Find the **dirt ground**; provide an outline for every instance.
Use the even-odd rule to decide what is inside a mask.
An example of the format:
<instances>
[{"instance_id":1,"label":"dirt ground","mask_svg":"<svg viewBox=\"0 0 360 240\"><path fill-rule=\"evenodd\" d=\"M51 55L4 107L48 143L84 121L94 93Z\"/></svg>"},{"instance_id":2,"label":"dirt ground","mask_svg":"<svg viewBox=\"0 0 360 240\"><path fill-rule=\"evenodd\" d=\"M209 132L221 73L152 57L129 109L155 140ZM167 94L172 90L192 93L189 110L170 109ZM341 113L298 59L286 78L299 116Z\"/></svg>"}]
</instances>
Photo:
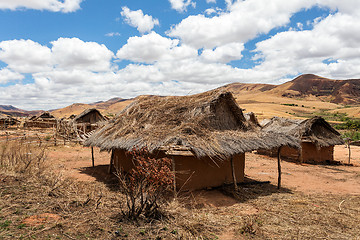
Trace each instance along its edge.
<instances>
[{"instance_id":1,"label":"dirt ground","mask_svg":"<svg viewBox=\"0 0 360 240\"><path fill-rule=\"evenodd\" d=\"M282 161L282 187L305 193L354 194L360 194L360 146L351 146L351 162L354 166L340 165L324 165L300 164L286 161ZM64 146L52 147L48 154L49 162L65 175L72 177L80 181L87 181L104 180L113 176L107 174L108 165L110 160L110 154L107 152L100 152L98 148L94 148L95 168L92 167L91 153L91 149L78 145L72 146ZM246 153L246 164L245 173L247 178L259 181L269 181L276 186L277 182L277 159L253 153ZM334 148L334 160L344 163L348 163L348 148L342 145ZM216 192L213 202L202 201L207 204L217 206L219 202L226 204L225 202L216 200L219 196Z\"/></svg>"},{"instance_id":2,"label":"dirt ground","mask_svg":"<svg viewBox=\"0 0 360 240\"><path fill-rule=\"evenodd\" d=\"M161 221L136 223L124 221L119 214L124 208L124 197L118 190L116 177L107 173L110 156L109 152L99 152L99 148L94 148L95 167L92 167L91 150L78 144L70 144L53 146L53 142L49 140L41 144L48 145L45 164L49 164L50 168L46 168L38 177L29 179L25 177L0 174L0 239L34 238L39 239L356 239L360 234L360 207L360 147L351 147L351 162L354 166L340 165L311 165L282 161L282 188L277 190L277 159L250 153L246 153L246 180L270 181L270 184L239 185L239 189L235 192L232 185L210 190L202 190L180 195L177 201L171 201L165 208L170 217ZM335 160L347 163L348 149L338 145L335 149ZM26 141L31 141L36 149L40 143L37 137L27 137Z\"/></svg>"}]
</instances>

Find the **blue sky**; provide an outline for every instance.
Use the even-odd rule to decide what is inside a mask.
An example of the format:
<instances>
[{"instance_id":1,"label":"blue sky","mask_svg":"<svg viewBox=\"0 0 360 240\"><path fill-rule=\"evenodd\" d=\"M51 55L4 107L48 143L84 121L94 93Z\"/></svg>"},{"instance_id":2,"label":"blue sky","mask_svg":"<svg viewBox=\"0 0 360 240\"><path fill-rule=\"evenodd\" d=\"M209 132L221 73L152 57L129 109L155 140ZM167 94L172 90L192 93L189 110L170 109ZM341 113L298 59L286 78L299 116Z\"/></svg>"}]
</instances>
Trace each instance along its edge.
<instances>
[{"instance_id":1,"label":"blue sky","mask_svg":"<svg viewBox=\"0 0 360 240\"><path fill-rule=\"evenodd\" d=\"M356 0L226 0L159 0L155 1L113 0L0 0L0 104L11 104L24 109L52 109L66 106L76 102L88 103L117 97L128 98L143 94L178 95L194 94L234 82L280 84L304 73L311 73L334 79L360 78L360 1Z\"/></svg>"}]
</instances>

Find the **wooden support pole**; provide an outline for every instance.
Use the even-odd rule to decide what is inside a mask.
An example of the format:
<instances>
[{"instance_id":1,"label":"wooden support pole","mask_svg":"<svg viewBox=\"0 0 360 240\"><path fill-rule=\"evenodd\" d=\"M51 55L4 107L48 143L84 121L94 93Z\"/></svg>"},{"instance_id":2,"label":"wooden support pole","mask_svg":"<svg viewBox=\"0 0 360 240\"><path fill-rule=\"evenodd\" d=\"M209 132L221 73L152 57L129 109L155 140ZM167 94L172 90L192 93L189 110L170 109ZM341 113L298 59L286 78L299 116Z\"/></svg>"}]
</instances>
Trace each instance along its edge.
<instances>
[{"instance_id":1,"label":"wooden support pole","mask_svg":"<svg viewBox=\"0 0 360 240\"><path fill-rule=\"evenodd\" d=\"M349 138L348 143L348 153L349 151L348 158L348 164L350 164L351 156L351 148L350 147L351 141Z\"/></svg>"},{"instance_id":2,"label":"wooden support pole","mask_svg":"<svg viewBox=\"0 0 360 240\"><path fill-rule=\"evenodd\" d=\"M94 151L93 147L91 147L92 161L92 167L94 167Z\"/></svg>"},{"instance_id":3,"label":"wooden support pole","mask_svg":"<svg viewBox=\"0 0 360 240\"><path fill-rule=\"evenodd\" d=\"M110 174L112 171L112 166L114 162L114 150L112 150L111 154L110 165L109 163L108 173Z\"/></svg>"},{"instance_id":4,"label":"wooden support pole","mask_svg":"<svg viewBox=\"0 0 360 240\"><path fill-rule=\"evenodd\" d=\"M177 198L176 181L176 174L175 163L175 159L173 155L172 158L172 163L173 179L173 184L174 198Z\"/></svg>"},{"instance_id":5,"label":"wooden support pole","mask_svg":"<svg viewBox=\"0 0 360 240\"><path fill-rule=\"evenodd\" d=\"M281 185L281 160L280 156L281 148L282 147L281 145L278 149L277 157L278 163L278 184L277 188L280 189Z\"/></svg>"},{"instance_id":6,"label":"wooden support pole","mask_svg":"<svg viewBox=\"0 0 360 240\"><path fill-rule=\"evenodd\" d=\"M230 160L231 164L232 175L233 179L234 189L237 191L238 188L237 183L236 177L234 163L233 158L232 156Z\"/></svg>"}]
</instances>

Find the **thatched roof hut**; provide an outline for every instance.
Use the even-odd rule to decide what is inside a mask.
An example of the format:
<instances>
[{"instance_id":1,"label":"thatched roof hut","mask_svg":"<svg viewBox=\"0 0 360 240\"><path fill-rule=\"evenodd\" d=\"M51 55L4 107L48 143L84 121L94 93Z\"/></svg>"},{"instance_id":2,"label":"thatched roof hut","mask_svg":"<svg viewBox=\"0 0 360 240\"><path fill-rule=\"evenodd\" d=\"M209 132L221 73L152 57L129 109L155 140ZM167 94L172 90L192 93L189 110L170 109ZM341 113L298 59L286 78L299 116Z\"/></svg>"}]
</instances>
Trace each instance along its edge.
<instances>
[{"instance_id":1,"label":"thatched roof hut","mask_svg":"<svg viewBox=\"0 0 360 240\"><path fill-rule=\"evenodd\" d=\"M137 148L145 147L151 152L159 156L168 156L172 157L176 171L176 183L178 188L184 189L182 184L188 184L185 188L192 189L221 185L232 180L231 175L230 158L235 160L237 181L242 181L244 177L244 169L245 153L261 148L265 149L283 146L299 147L298 141L293 137L280 133L263 132L250 121L246 121L242 111L231 93L218 89L207 92L190 96L171 96L167 97L153 96L142 97L137 99L106 125L92 134L90 138L85 141L85 145L99 147L104 150L113 150L113 160L115 167L126 170L133 167L131 160L124 152Z\"/></svg>"},{"instance_id":2,"label":"thatched roof hut","mask_svg":"<svg viewBox=\"0 0 360 240\"><path fill-rule=\"evenodd\" d=\"M76 116L73 120L74 122L79 123L87 123L94 124L101 121L106 121L107 119L96 109L94 108L90 108L92 109L87 109L85 110L80 114Z\"/></svg>"},{"instance_id":3,"label":"thatched roof hut","mask_svg":"<svg viewBox=\"0 0 360 240\"><path fill-rule=\"evenodd\" d=\"M152 96L145 97L132 103L107 125L92 135L85 144L109 150L114 149L130 150L134 147L146 147L151 151L161 148L162 149L182 148L192 152L197 157L208 156L214 158L225 159L232 155L251 151L261 148L270 148L285 145L297 146L297 141L285 134L267 133L257 131L252 123L246 120L240 108L231 93L218 90L214 90L205 93L189 96L172 96L168 97Z\"/></svg>"},{"instance_id":4,"label":"thatched roof hut","mask_svg":"<svg viewBox=\"0 0 360 240\"><path fill-rule=\"evenodd\" d=\"M6 127L11 126L17 124L21 123L20 122L20 121L10 116L0 113L0 126Z\"/></svg>"},{"instance_id":5,"label":"thatched roof hut","mask_svg":"<svg viewBox=\"0 0 360 240\"><path fill-rule=\"evenodd\" d=\"M287 133L297 138L299 138L303 141L311 142L316 145L320 147L328 147L328 146L344 144L344 142L340 135L326 120L321 117L314 117L310 119L303 120L285 119L287 118L274 117L267 124L263 126L263 130L266 131L276 132L283 133Z\"/></svg>"},{"instance_id":6,"label":"thatched roof hut","mask_svg":"<svg viewBox=\"0 0 360 240\"><path fill-rule=\"evenodd\" d=\"M57 122L57 120L50 112L46 111L47 112L42 112L39 114L35 116L32 116L29 120L24 123L24 127L46 128L51 128L56 126Z\"/></svg>"},{"instance_id":7,"label":"thatched roof hut","mask_svg":"<svg viewBox=\"0 0 360 240\"><path fill-rule=\"evenodd\" d=\"M284 157L295 158L306 162L333 161L333 146L336 145L344 144L344 142L340 135L326 120L321 117L314 117L310 119L302 120L289 119L277 117L274 117L263 126L263 131L282 133L287 133L297 138L301 141L301 151L296 150L288 151L290 156L286 156L286 151L284 151Z\"/></svg>"},{"instance_id":8,"label":"thatched roof hut","mask_svg":"<svg viewBox=\"0 0 360 240\"><path fill-rule=\"evenodd\" d=\"M45 121L51 120L49 121L53 120L57 120L56 119L50 112L46 111L44 112L43 112L37 115L30 118L30 120L35 121L40 121L47 120Z\"/></svg>"}]
</instances>

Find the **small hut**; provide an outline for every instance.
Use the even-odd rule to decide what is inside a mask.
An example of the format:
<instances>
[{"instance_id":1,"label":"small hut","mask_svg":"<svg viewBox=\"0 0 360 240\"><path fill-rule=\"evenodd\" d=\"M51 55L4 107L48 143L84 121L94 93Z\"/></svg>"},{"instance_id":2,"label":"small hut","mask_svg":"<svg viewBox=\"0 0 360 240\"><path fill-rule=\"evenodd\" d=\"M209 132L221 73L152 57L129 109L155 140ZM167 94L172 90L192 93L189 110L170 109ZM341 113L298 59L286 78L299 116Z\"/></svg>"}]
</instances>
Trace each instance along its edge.
<instances>
[{"instance_id":1,"label":"small hut","mask_svg":"<svg viewBox=\"0 0 360 240\"><path fill-rule=\"evenodd\" d=\"M154 156L171 158L175 175L176 188L184 190L205 188L219 186L223 184L240 182L244 181L245 153L261 148L269 149L282 146L299 147L298 141L290 136L276 133L272 134L259 131L252 123L246 120L241 109L237 104L232 94L219 89L200 94L189 96L172 96L168 97L150 96L139 98L122 111L118 116L106 125L93 133L85 142L85 146L96 146L104 150L112 151L111 163L119 170L128 171L133 167L132 158L126 153L135 147L139 148L146 147Z\"/></svg>"},{"instance_id":2,"label":"small hut","mask_svg":"<svg viewBox=\"0 0 360 240\"><path fill-rule=\"evenodd\" d=\"M108 121L107 120L107 118L102 115L97 109L93 108L91 109L87 109L73 119L73 121L79 129L83 129L84 132L89 132L97 128L98 127L100 122Z\"/></svg>"},{"instance_id":3,"label":"small hut","mask_svg":"<svg viewBox=\"0 0 360 240\"><path fill-rule=\"evenodd\" d=\"M50 112L46 111L47 112L43 112L35 116L32 116L29 120L25 122L24 127L33 127L44 128L48 128L55 127L57 123L57 120Z\"/></svg>"},{"instance_id":4,"label":"small hut","mask_svg":"<svg viewBox=\"0 0 360 240\"><path fill-rule=\"evenodd\" d=\"M263 131L268 131L280 133L286 133L298 138L301 142L301 148L297 149L290 147L283 147L281 150L281 157L301 162L314 163L321 163L334 161L333 155L334 145L345 144L339 133L325 120L321 117L314 117L310 119L303 120L285 119L287 118L274 117L263 126ZM257 151L258 153L273 156L277 155L277 148L272 149L261 149Z\"/></svg>"},{"instance_id":5,"label":"small hut","mask_svg":"<svg viewBox=\"0 0 360 240\"><path fill-rule=\"evenodd\" d=\"M20 124L20 121L10 116L3 114L0 113L0 127L4 128L8 128L9 126L13 126L17 124Z\"/></svg>"}]
</instances>

